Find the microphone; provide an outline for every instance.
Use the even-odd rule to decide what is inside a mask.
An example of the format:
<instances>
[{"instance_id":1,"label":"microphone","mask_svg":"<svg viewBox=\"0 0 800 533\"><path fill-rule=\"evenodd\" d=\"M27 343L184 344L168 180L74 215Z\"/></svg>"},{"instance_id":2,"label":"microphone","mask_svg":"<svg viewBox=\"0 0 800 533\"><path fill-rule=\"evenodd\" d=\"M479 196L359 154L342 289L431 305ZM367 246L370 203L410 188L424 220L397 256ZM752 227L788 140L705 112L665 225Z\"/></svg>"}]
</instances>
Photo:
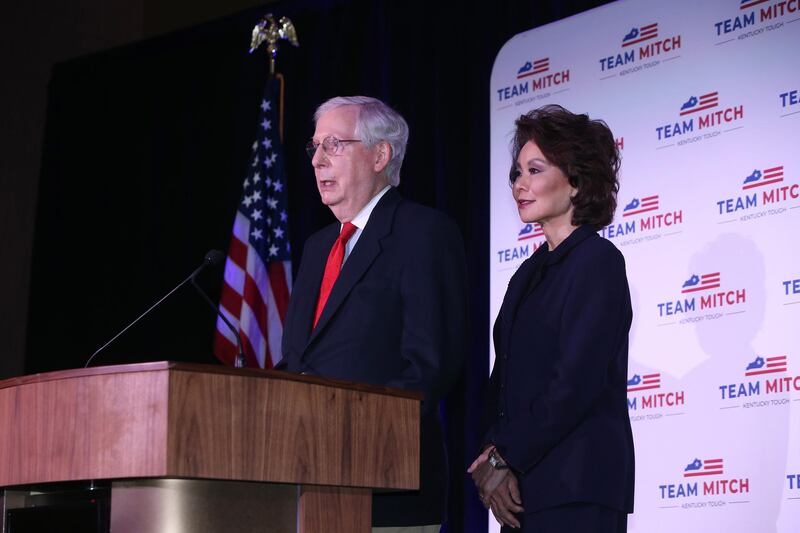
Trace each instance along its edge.
<instances>
[{"instance_id":1,"label":"microphone","mask_svg":"<svg viewBox=\"0 0 800 533\"><path fill-rule=\"evenodd\" d=\"M197 288L212 307L219 312L210 300L194 281L196 276L209 265L219 265L225 257L223 253L217 250L211 250L205 256L203 263L186 278L133 321L93 353L83 367L88 368L97 355L124 333L148 314L181 287L189 281ZM242 351L240 337L228 320L220 313L225 323L233 330L238 342L239 350L239 355L237 355L237 365L240 358L244 361L244 357Z\"/></svg>"},{"instance_id":2,"label":"microphone","mask_svg":"<svg viewBox=\"0 0 800 533\"><path fill-rule=\"evenodd\" d=\"M224 322L234 335L237 341L238 352L235 358L234 363L235 368L246 368L246 362L244 354L242 341L238 331L212 301L205 291L197 284L195 277L203 267L192 273L190 277L191 283L209 305ZM218 250L211 250L206 254L205 259L209 264L216 266L221 265L225 258L225 254Z\"/></svg>"}]
</instances>

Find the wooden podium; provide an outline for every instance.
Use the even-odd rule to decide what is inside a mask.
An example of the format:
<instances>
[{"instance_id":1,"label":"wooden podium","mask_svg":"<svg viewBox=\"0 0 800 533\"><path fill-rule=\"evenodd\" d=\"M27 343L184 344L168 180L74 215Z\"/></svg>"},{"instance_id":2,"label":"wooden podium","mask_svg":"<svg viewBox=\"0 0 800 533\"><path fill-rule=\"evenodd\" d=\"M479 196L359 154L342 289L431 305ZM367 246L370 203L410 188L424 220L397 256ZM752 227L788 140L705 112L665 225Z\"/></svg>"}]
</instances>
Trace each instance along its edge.
<instances>
[{"instance_id":1,"label":"wooden podium","mask_svg":"<svg viewBox=\"0 0 800 533\"><path fill-rule=\"evenodd\" d=\"M0 381L0 487L4 488L3 510L25 505L26 496L56 483L106 480L111 486L111 527L114 532L208 531L334 533L369 532L372 490L406 490L419 488L419 421L421 396L415 393L277 372L179 363L159 362L54 372Z\"/></svg>"}]
</instances>

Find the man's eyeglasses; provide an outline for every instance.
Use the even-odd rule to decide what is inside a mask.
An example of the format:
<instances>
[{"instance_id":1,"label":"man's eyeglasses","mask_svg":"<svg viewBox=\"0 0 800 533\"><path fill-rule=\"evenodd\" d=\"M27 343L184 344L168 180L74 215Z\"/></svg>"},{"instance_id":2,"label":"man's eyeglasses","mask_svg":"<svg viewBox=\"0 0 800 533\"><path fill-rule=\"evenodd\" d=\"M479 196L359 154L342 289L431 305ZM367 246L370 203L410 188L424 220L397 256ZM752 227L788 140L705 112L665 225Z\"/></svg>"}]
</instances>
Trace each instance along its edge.
<instances>
[{"instance_id":1,"label":"man's eyeglasses","mask_svg":"<svg viewBox=\"0 0 800 533\"><path fill-rule=\"evenodd\" d=\"M345 144L356 142L361 142L361 140L351 139L339 139L333 136L328 136L320 143L316 143L312 140L309 140L306 146L306 151L309 157L313 159L316 152L321 144L323 151L324 155L331 156L338 155Z\"/></svg>"}]
</instances>

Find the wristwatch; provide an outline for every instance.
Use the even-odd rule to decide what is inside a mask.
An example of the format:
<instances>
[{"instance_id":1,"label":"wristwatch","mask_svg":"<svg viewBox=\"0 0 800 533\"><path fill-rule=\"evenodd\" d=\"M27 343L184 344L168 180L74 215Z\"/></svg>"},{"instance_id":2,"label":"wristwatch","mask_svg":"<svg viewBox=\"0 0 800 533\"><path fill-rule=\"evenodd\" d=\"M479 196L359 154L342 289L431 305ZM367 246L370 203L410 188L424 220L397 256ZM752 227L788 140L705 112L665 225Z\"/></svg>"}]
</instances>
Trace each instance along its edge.
<instances>
[{"instance_id":1,"label":"wristwatch","mask_svg":"<svg viewBox=\"0 0 800 533\"><path fill-rule=\"evenodd\" d=\"M489 455L488 460L489 465L493 468L497 470L504 470L509 468L507 464L502 460L495 450L492 450Z\"/></svg>"}]
</instances>

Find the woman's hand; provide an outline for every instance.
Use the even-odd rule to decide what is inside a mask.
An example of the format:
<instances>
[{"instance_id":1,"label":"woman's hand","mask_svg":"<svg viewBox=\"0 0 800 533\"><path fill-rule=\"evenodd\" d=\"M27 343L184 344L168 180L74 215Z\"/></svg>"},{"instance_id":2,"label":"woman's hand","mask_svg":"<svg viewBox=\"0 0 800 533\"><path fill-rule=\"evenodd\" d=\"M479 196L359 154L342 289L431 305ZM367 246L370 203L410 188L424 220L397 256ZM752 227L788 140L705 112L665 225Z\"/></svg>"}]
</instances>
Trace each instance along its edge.
<instances>
[{"instance_id":1,"label":"woman's hand","mask_svg":"<svg viewBox=\"0 0 800 533\"><path fill-rule=\"evenodd\" d=\"M516 477L508 468L502 469L493 468L488 461L489 456L494 450L496 455L495 447L491 446L483 451L470 466L468 471L472 476L482 502L486 508L491 508L492 512L499 523L514 528L520 528L520 523L512 514L525 511L521 505L521 498Z\"/></svg>"},{"instance_id":2,"label":"woman's hand","mask_svg":"<svg viewBox=\"0 0 800 533\"><path fill-rule=\"evenodd\" d=\"M494 491L489 495L489 506L492 512L499 523L514 528L520 528L520 523L516 518L513 513L519 513L525 511L521 505L521 497L519 491L517 477L511 472L506 470L507 474Z\"/></svg>"},{"instance_id":3,"label":"woman's hand","mask_svg":"<svg viewBox=\"0 0 800 533\"><path fill-rule=\"evenodd\" d=\"M468 469L467 473L472 474L476 468L487 461L489 456L491 452L495 449L494 446L487 446L481 454L476 458Z\"/></svg>"}]
</instances>

